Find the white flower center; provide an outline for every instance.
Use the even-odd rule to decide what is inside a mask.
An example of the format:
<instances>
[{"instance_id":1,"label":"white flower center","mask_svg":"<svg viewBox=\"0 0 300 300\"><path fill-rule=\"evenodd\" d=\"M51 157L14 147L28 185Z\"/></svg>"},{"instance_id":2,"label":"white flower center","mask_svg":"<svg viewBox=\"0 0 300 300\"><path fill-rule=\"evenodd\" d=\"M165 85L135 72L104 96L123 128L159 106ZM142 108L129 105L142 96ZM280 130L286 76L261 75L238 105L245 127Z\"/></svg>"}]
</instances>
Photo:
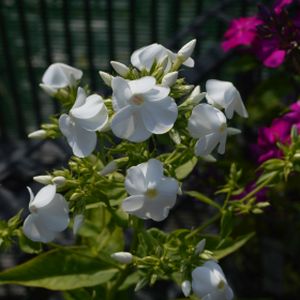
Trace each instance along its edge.
<instances>
[{"instance_id":1,"label":"white flower center","mask_svg":"<svg viewBox=\"0 0 300 300\"><path fill-rule=\"evenodd\" d=\"M143 96L139 95L133 95L130 100L130 101L132 104L140 106L141 105L144 103L144 99Z\"/></svg>"},{"instance_id":2,"label":"white flower center","mask_svg":"<svg viewBox=\"0 0 300 300\"><path fill-rule=\"evenodd\" d=\"M35 207L34 205L30 207L30 211L33 213L37 213L38 211L37 207Z\"/></svg>"},{"instance_id":3,"label":"white flower center","mask_svg":"<svg viewBox=\"0 0 300 300\"><path fill-rule=\"evenodd\" d=\"M222 280L221 279L217 286L217 288L221 290L224 289L225 285L225 282Z\"/></svg>"},{"instance_id":4,"label":"white flower center","mask_svg":"<svg viewBox=\"0 0 300 300\"><path fill-rule=\"evenodd\" d=\"M220 132L222 133L226 130L227 126L227 124L226 123L222 123L219 129Z\"/></svg>"},{"instance_id":5,"label":"white flower center","mask_svg":"<svg viewBox=\"0 0 300 300\"><path fill-rule=\"evenodd\" d=\"M158 193L156 189L154 188L148 188L146 192L145 191L145 195L149 198L154 198L156 197Z\"/></svg>"}]
</instances>

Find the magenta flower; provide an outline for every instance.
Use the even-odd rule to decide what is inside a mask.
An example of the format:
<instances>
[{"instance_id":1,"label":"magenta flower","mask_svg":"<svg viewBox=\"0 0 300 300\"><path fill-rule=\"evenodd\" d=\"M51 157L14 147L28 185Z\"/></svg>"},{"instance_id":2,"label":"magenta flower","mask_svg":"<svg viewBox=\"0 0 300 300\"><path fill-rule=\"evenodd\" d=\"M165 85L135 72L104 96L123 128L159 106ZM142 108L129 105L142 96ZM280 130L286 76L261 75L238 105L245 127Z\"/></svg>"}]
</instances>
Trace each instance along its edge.
<instances>
[{"instance_id":1,"label":"magenta flower","mask_svg":"<svg viewBox=\"0 0 300 300\"><path fill-rule=\"evenodd\" d=\"M278 158L282 157L282 152L277 146L277 142L284 144L290 144L290 133L293 126L297 127L300 133L300 100L290 106L290 111L279 118L274 119L270 127L264 127L259 129L258 136L258 141L256 146L258 154L258 162L261 163L271 158Z\"/></svg>"},{"instance_id":2,"label":"magenta flower","mask_svg":"<svg viewBox=\"0 0 300 300\"><path fill-rule=\"evenodd\" d=\"M256 27L263 23L260 19L255 16L245 17L232 20L228 29L224 35L224 40L222 43L222 47L224 51L228 51L241 45L244 46L251 46L255 39L257 35L256 31Z\"/></svg>"},{"instance_id":3,"label":"magenta flower","mask_svg":"<svg viewBox=\"0 0 300 300\"><path fill-rule=\"evenodd\" d=\"M284 8L293 2L295 0L276 0L273 7L274 11L276 14L280 14Z\"/></svg>"},{"instance_id":4,"label":"magenta flower","mask_svg":"<svg viewBox=\"0 0 300 300\"><path fill-rule=\"evenodd\" d=\"M272 68L276 68L283 64L288 58L291 58L289 62L292 68L298 73L300 72L298 65L299 65L299 51L298 46L300 38L300 14L298 13L292 17L285 7L295 1L291 0L277 0L271 9L270 9L263 5L259 5L259 14L256 16L252 16L233 20L224 35L224 39L221 45L224 51L228 51L239 46L247 46L248 50L256 55L257 58L267 67Z\"/></svg>"}]
</instances>

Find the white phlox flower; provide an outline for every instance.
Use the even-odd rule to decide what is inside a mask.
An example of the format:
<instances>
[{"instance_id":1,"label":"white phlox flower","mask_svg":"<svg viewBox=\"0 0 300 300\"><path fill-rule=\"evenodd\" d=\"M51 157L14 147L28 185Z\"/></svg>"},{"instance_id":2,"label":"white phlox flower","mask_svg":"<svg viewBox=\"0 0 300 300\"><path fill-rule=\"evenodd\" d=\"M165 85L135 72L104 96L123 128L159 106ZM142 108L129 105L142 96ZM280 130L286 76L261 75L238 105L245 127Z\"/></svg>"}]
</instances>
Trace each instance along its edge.
<instances>
[{"instance_id":1,"label":"white phlox flower","mask_svg":"<svg viewBox=\"0 0 300 300\"><path fill-rule=\"evenodd\" d=\"M66 138L75 155L79 157L85 157L91 154L95 148L97 140L97 137L95 132L104 128L108 121L108 114L107 109L103 101L102 97L96 94L93 94L87 97L85 91L79 87L77 93L77 97L75 102L68 114L62 114L59 119L59 126L61 131Z\"/></svg>"},{"instance_id":2,"label":"white phlox flower","mask_svg":"<svg viewBox=\"0 0 300 300\"><path fill-rule=\"evenodd\" d=\"M139 49L135 50L131 56L131 64L135 67L140 70L145 69L149 72L154 62L158 64L162 64L162 62L167 58L167 62L165 68L165 72L168 72L171 68L172 63L176 60L177 54L166 48L160 44L154 43L153 44L143 47ZM189 57L182 64L188 67L194 67L194 60Z\"/></svg>"},{"instance_id":3,"label":"white phlox flower","mask_svg":"<svg viewBox=\"0 0 300 300\"><path fill-rule=\"evenodd\" d=\"M59 232L61 232L67 228L69 221L69 212L68 203L61 194L56 193L56 185L48 185L44 187L34 196L30 188L28 188L30 194L30 198L29 207L30 214L25 220L23 226L23 231L26 236L33 241L42 242L46 243L52 241Z\"/></svg>"},{"instance_id":4,"label":"white phlox flower","mask_svg":"<svg viewBox=\"0 0 300 300\"><path fill-rule=\"evenodd\" d=\"M162 221L167 217L171 208L175 205L178 188L178 182L173 178L163 176L163 166L161 162L155 159L150 159L149 161L132 167L128 169L125 181L125 188L130 196L125 199L122 204L123 210L130 214L131 214L143 219L151 219L155 221Z\"/></svg>"},{"instance_id":5,"label":"white phlox flower","mask_svg":"<svg viewBox=\"0 0 300 300\"><path fill-rule=\"evenodd\" d=\"M42 82L39 86L44 89L48 94L53 95L58 91L58 89L64 88L70 86L75 86L81 78L83 74L81 70L70 66L63 63L54 63L49 66L45 72L42 78Z\"/></svg>"},{"instance_id":6,"label":"white phlox flower","mask_svg":"<svg viewBox=\"0 0 300 300\"><path fill-rule=\"evenodd\" d=\"M198 140L195 146L195 155L198 156L207 157L213 151L215 147L219 144L218 149L218 154L224 154L227 136L229 134L236 134L241 132L237 129L229 128L228 129L225 115L218 109L208 104L199 104L193 108L191 116L188 121L188 131L192 137Z\"/></svg>"},{"instance_id":7,"label":"white phlox flower","mask_svg":"<svg viewBox=\"0 0 300 300\"><path fill-rule=\"evenodd\" d=\"M228 284L224 274L220 266L216 262L211 260L204 263L204 265L193 270L192 275L192 289L195 295L204 300L229 300L233 299L234 295L232 290Z\"/></svg>"},{"instance_id":8,"label":"white phlox flower","mask_svg":"<svg viewBox=\"0 0 300 300\"><path fill-rule=\"evenodd\" d=\"M169 97L170 88L156 85L156 81L154 77L150 76L146 76L136 80L128 81L120 77L115 77L112 81L112 85L113 93L112 97L113 107L116 113L113 118L111 124L111 128L113 132L117 137L126 139L133 142L141 142L146 140L153 134L163 134L169 131L173 126L177 118L178 112L177 106L173 98Z\"/></svg>"},{"instance_id":9,"label":"white phlox flower","mask_svg":"<svg viewBox=\"0 0 300 300\"><path fill-rule=\"evenodd\" d=\"M232 118L234 112L247 119L248 114L246 109L244 105L239 92L236 88L231 82L218 80L214 79L211 79L206 82L206 98L209 104L213 105L219 108L225 108L225 113L228 119Z\"/></svg>"}]
</instances>

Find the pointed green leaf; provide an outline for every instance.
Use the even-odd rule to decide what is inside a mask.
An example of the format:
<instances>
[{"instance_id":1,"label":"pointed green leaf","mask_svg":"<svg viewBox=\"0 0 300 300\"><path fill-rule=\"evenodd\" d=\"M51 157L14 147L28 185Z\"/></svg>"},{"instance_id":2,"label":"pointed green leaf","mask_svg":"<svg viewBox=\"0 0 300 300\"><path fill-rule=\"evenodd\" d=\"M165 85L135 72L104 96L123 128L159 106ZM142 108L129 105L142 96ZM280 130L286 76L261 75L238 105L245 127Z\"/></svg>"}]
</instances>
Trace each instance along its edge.
<instances>
[{"instance_id":1,"label":"pointed green leaf","mask_svg":"<svg viewBox=\"0 0 300 300\"><path fill-rule=\"evenodd\" d=\"M96 258L87 256L83 251L75 247L71 248L52 250L36 257L20 265L2 272L0 274L0 284L17 284L21 285L46 288L52 290L67 290L98 285L108 281L119 271L116 269L109 269L107 263Z\"/></svg>"}]
</instances>

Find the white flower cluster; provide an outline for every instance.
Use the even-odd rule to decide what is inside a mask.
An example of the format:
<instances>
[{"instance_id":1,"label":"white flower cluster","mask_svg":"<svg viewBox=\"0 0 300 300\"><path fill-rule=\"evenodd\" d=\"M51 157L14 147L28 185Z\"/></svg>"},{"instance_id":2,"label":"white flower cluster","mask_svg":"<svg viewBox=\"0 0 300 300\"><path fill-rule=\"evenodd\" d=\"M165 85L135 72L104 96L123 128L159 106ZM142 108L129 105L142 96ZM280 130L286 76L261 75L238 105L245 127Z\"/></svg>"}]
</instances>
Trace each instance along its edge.
<instances>
[{"instance_id":1,"label":"white flower cluster","mask_svg":"<svg viewBox=\"0 0 300 300\"><path fill-rule=\"evenodd\" d=\"M194 67L194 61L191 57L196 41L192 40L175 53L157 43L136 50L131 57L132 68L112 60L111 65L119 76L113 76L104 72L100 72L103 81L112 88L111 108L105 104L111 100L104 100L97 94L87 95L86 91L79 86L82 75L82 71L61 63L52 64L46 71L40 85L48 94L55 96L66 89L76 95L70 109L59 117L59 127L76 157L87 157L93 152L97 144L97 133L109 130L117 137L136 143L144 142L154 134L158 135L168 133L174 126L180 111L171 91L178 79L178 69L182 64L188 67ZM191 137L196 140L194 152L197 157L209 158L216 147L219 154L224 154L227 136L239 133L239 130L227 126L227 118L231 119L235 112L244 118L248 115L238 90L229 82L212 79L206 82L206 93L201 92L199 86L195 87L184 103L190 108L190 116L187 123L187 129ZM139 218L161 221L167 218L170 209L174 207L179 189L179 183L174 178L165 176L162 162L155 158L128 168L124 186L129 195L122 203L122 210ZM64 197L56 192L56 186L65 184L66 179L62 176L54 177L47 175L34 177L37 182L47 185L34 196L30 189L29 215L23 225L24 234L33 241L48 242L52 241L58 233L66 229L69 223L69 207ZM213 261L208 261L192 271L192 283L188 279L182 283L182 292L188 297L193 289L194 294L204 300L232 300L233 294L219 265ZM133 256L127 252L116 252L111 257L121 263L130 264L133 260ZM102 177L118 169L117 161L111 161L99 173ZM83 215L75 215L73 230L75 235L83 221ZM46 130L39 130L30 134L30 138L45 138ZM205 240L201 240L194 251L198 256L205 248ZM199 103L206 97L207 103ZM153 69L161 75L154 74Z\"/></svg>"}]
</instances>

